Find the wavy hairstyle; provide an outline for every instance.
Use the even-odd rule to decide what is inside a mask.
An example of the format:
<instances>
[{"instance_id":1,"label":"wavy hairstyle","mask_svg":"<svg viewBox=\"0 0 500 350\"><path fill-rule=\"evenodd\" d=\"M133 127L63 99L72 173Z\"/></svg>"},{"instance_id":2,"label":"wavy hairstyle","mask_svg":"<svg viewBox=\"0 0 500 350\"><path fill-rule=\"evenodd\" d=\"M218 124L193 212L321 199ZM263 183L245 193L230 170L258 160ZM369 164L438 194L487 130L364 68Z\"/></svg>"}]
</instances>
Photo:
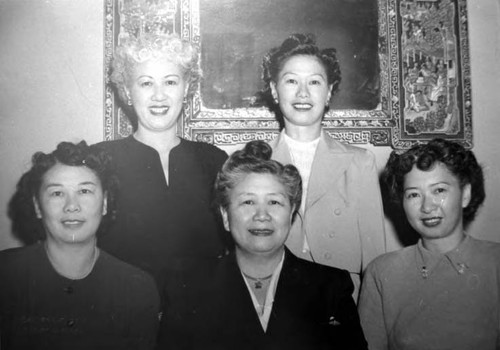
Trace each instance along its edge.
<instances>
[{"instance_id":1,"label":"wavy hairstyle","mask_svg":"<svg viewBox=\"0 0 500 350\"><path fill-rule=\"evenodd\" d=\"M23 174L17 184L16 191L10 201L8 213L11 220L13 233L26 244L30 244L45 239L46 235L42 222L36 216L33 199L38 198L44 175L56 164L61 164L71 166L85 166L94 172L98 177L107 196L107 214L103 218L99 227L97 234L103 233L114 218L116 209L115 201L118 183L110 157L105 151L95 145L89 146L84 140L79 143L61 142L53 152L46 154L42 152L36 152L32 157L32 168Z\"/></svg>"},{"instance_id":2,"label":"wavy hairstyle","mask_svg":"<svg viewBox=\"0 0 500 350\"><path fill-rule=\"evenodd\" d=\"M485 197L484 182L484 178L482 168L478 163L472 151L466 149L461 145L457 143L442 139L434 139L426 144L417 145L402 154L393 151L390 156L382 175L382 181L386 185L390 199L397 203L401 204L404 192L404 183L405 175L415 167L420 170L425 171L432 170L437 163L442 163L458 180L462 187L467 184L471 184L471 199L468 205L463 211L463 216L464 224L469 224L475 217L477 211L484 201Z\"/></svg>"},{"instance_id":3,"label":"wavy hairstyle","mask_svg":"<svg viewBox=\"0 0 500 350\"><path fill-rule=\"evenodd\" d=\"M281 70L289 58L299 55L306 55L316 57L322 64L326 72L328 85L332 85L331 95L334 96L338 90L341 79L341 73L336 48L330 48L321 49L317 46L314 34L292 34L278 47L273 48L264 56L262 64L263 73L262 78L264 82L264 89L258 93L258 99L267 105L269 109L275 113L281 126L283 117L278 105L273 98L270 86L271 82L277 82ZM324 112L328 111L328 105Z\"/></svg>"},{"instance_id":4,"label":"wavy hairstyle","mask_svg":"<svg viewBox=\"0 0 500 350\"><path fill-rule=\"evenodd\" d=\"M245 145L244 149L236 151L229 157L218 174L215 183L215 206L227 209L230 203L230 191L246 176L253 173L274 175L284 186L290 202L296 213L300 207L302 196L302 179L296 167L291 164L284 165L275 160L271 160L272 151L271 147L266 143L262 141L251 141Z\"/></svg>"},{"instance_id":5,"label":"wavy hairstyle","mask_svg":"<svg viewBox=\"0 0 500 350\"><path fill-rule=\"evenodd\" d=\"M197 89L202 75L202 71L200 67L198 50L189 42L180 38L174 34L143 33L137 37L131 36L124 39L116 49L114 55L112 62L112 72L110 78L111 82L115 84L119 97L125 106L128 100L125 88L130 87L132 71L137 64L153 59L166 59L179 65L182 69L184 73L184 78L188 84L188 90L187 97L189 98L193 96ZM131 121L135 129L137 126L136 119ZM129 113L131 116L135 113Z\"/></svg>"}]
</instances>

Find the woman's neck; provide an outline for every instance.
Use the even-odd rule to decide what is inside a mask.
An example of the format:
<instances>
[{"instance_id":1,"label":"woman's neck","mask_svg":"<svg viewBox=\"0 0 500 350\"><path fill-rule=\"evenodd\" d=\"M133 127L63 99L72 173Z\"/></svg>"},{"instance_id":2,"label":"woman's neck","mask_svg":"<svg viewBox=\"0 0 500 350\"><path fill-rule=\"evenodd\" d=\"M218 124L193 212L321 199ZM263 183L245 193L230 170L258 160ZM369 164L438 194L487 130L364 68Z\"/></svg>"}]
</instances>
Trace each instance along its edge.
<instances>
[{"instance_id":1,"label":"woman's neck","mask_svg":"<svg viewBox=\"0 0 500 350\"><path fill-rule=\"evenodd\" d=\"M180 143L180 139L177 135L175 130L168 130L164 132L152 132L145 130L139 127L133 136L136 140L153 148L161 154L167 153L176 146Z\"/></svg>"},{"instance_id":2,"label":"woman's neck","mask_svg":"<svg viewBox=\"0 0 500 350\"><path fill-rule=\"evenodd\" d=\"M69 244L59 243L49 240L44 243L46 254L51 264L58 274L69 279L83 279L92 271L99 256L99 250L96 245L96 241L95 239L89 242L80 244Z\"/></svg>"},{"instance_id":3,"label":"woman's neck","mask_svg":"<svg viewBox=\"0 0 500 350\"><path fill-rule=\"evenodd\" d=\"M434 239L427 239L422 236L422 245L428 250L435 253L445 254L455 249L462 243L466 236L465 232L463 230L462 226L460 226L455 234L450 235L446 237Z\"/></svg>"},{"instance_id":4,"label":"woman's neck","mask_svg":"<svg viewBox=\"0 0 500 350\"><path fill-rule=\"evenodd\" d=\"M277 267L280 263L283 257L284 249L281 249L275 252L268 254L258 254L248 253L240 249L236 248L236 258L238 265L240 269L245 275L250 276L254 278L261 278L266 277L274 273Z\"/></svg>"},{"instance_id":5,"label":"woman's neck","mask_svg":"<svg viewBox=\"0 0 500 350\"><path fill-rule=\"evenodd\" d=\"M285 131L286 135L295 140L301 142L309 142L315 140L320 137L322 128L321 124L312 126L301 126L293 125L285 122Z\"/></svg>"}]
</instances>

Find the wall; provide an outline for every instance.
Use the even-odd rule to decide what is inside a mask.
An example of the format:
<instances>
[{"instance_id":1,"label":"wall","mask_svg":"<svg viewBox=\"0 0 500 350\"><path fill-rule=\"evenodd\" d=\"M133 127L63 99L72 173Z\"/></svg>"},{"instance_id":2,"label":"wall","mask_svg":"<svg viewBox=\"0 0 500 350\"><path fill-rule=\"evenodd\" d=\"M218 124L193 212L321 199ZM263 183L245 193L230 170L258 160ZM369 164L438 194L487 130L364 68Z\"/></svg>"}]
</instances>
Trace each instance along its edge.
<instances>
[{"instance_id":1,"label":"wall","mask_svg":"<svg viewBox=\"0 0 500 350\"><path fill-rule=\"evenodd\" d=\"M61 140L78 141L84 138L90 143L102 140L103 134L102 130L103 112L102 97L103 1L84 0L0 0L0 91L0 162L2 166L0 172L0 250L20 244L10 235L10 222L6 215L8 202L13 193L16 182L30 164L30 157L36 150L51 151ZM487 190L486 204L469 230L475 236L500 242L500 214L500 187L495 183L500 177L500 156L494 145L500 132L500 124L497 119L500 103L497 87L500 82L500 31L500 1L496 0L469 1L469 23L472 69L474 151L485 167ZM391 148L366 146L376 154L379 168L384 166ZM392 250L400 246L397 239L392 235L389 244Z\"/></svg>"}]
</instances>

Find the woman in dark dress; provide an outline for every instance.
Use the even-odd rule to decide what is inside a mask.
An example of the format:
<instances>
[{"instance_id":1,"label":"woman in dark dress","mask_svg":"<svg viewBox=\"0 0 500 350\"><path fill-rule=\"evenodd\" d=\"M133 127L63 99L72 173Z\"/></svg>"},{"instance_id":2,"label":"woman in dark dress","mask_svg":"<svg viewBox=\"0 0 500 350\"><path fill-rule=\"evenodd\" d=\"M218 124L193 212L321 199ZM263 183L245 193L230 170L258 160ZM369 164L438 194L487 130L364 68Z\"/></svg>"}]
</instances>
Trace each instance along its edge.
<instances>
[{"instance_id":1,"label":"woman in dark dress","mask_svg":"<svg viewBox=\"0 0 500 350\"><path fill-rule=\"evenodd\" d=\"M235 243L235 251L224 257L184 266L171 277L165 290L167 303L160 332L160 349L367 349L352 293L355 288L347 271L317 264L297 258L284 245L290 231L293 219L300 205L302 193L301 178L295 166L282 164L271 159L271 147L262 141L254 141L247 144L244 150L234 152L223 167L216 181L216 199L222 215L225 228L230 231Z\"/></svg>"},{"instance_id":2,"label":"woman in dark dress","mask_svg":"<svg viewBox=\"0 0 500 350\"><path fill-rule=\"evenodd\" d=\"M113 213L116 181L111 170L109 157L95 146L87 146L85 142L74 144L63 141L50 155L39 152L34 155L32 168L22 176L10 205L10 213L16 233L35 236L30 240L39 242L24 247L11 249L0 252L0 349L153 349L158 327L159 297L153 278L148 274L108 254L96 246L97 240Z\"/></svg>"},{"instance_id":3,"label":"woman in dark dress","mask_svg":"<svg viewBox=\"0 0 500 350\"><path fill-rule=\"evenodd\" d=\"M223 228L211 209L211 190L216 174L227 157L226 153L212 145L184 140L177 135L177 121L182 115L185 101L192 96L198 85L201 73L196 49L189 43L174 35L154 34L142 34L137 37L131 37L123 41L116 50L111 78L123 102L131 107L129 113L135 128L133 135L121 140L100 143L112 156L120 182L116 223L100 241L100 246L122 259L150 272L156 277L161 275L160 271L175 262L177 257L197 257L218 256L224 253Z\"/></svg>"}]
</instances>

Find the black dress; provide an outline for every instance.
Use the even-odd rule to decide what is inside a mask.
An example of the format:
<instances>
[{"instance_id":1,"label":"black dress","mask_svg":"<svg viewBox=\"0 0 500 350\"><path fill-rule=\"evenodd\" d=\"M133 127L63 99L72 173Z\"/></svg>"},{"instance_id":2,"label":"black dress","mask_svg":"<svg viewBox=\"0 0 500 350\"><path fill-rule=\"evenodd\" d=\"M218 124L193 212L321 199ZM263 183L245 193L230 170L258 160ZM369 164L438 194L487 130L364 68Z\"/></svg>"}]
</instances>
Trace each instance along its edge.
<instances>
[{"instance_id":1,"label":"black dress","mask_svg":"<svg viewBox=\"0 0 500 350\"><path fill-rule=\"evenodd\" d=\"M137 266L153 274L159 284L162 284L161 277L165 268L174 264L177 258L220 256L226 250L225 233L221 222L212 207L212 190L216 175L227 157L225 152L209 144L181 139L181 143L171 150L169 157L169 183L166 181L158 152L152 148L136 140L132 135L125 139L99 143L112 156L119 180L119 193L116 220L108 232L99 238L98 245L118 258Z\"/></svg>"},{"instance_id":2,"label":"black dress","mask_svg":"<svg viewBox=\"0 0 500 350\"><path fill-rule=\"evenodd\" d=\"M154 348L158 326L158 313L160 309L159 295L153 278L148 274L115 258L101 250L100 255L89 275L82 279L72 280L59 275L50 264L43 245L38 243L27 247L10 249L0 252L0 322L1 348L6 350L19 349L35 350L40 349L127 349L134 350Z\"/></svg>"}]
</instances>

